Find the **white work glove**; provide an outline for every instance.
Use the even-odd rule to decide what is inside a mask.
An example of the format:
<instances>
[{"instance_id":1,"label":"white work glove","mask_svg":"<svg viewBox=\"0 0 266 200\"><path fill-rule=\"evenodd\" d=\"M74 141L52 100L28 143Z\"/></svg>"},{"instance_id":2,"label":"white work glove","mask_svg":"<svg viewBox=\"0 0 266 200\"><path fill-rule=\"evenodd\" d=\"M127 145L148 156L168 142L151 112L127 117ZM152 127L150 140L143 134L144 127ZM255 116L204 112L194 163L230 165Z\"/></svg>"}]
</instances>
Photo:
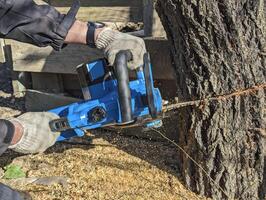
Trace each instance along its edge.
<instances>
[{"instance_id":1,"label":"white work glove","mask_svg":"<svg viewBox=\"0 0 266 200\"><path fill-rule=\"evenodd\" d=\"M128 63L128 68L132 70L136 69L143 66L143 57L146 52L146 49L145 44L143 39L128 34L115 31L109 28L104 28L99 34L95 43L97 48L103 50L106 57L109 63L109 64L113 66L115 59L116 54L120 51L123 50L130 50L133 56L133 60Z\"/></svg>"},{"instance_id":2,"label":"white work glove","mask_svg":"<svg viewBox=\"0 0 266 200\"><path fill-rule=\"evenodd\" d=\"M43 152L50 147L55 144L56 141L60 134L59 132L53 132L50 130L49 123L52 120L60 118L55 114L47 112L30 112L22 115L17 118L11 119L11 122L16 122L20 124L23 128L23 134L20 140L15 144L11 146L9 146L9 148L17 152L26 154L35 153L39 153Z\"/></svg>"}]
</instances>

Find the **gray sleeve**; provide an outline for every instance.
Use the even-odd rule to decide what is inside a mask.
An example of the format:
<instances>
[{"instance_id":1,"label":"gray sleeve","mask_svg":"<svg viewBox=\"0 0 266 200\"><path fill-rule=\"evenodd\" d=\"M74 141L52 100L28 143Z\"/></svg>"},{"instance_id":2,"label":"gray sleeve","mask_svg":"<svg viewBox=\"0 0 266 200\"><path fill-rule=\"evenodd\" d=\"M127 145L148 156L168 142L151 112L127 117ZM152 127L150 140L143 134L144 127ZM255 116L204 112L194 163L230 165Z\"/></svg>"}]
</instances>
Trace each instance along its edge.
<instances>
[{"instance_id":1,"label":"gray sleeve","mask_svg":"<svg viewBox=\"0 0 266 200\"><path fill-rule=\"evenodd\" d=\"M11 142L14 134L14 130L15 130L14 126L10 121L2 119L0 119L0 155L7 149Z\"/></svg>"},{"instance_id":2,"label":"gray sleeve","mask_svg":"<svg viewBox=\"0 0 266 200\"><path fill-rule=\"evenodd\" d=\"M18 192L5 185L1 183L0 184L0 199L3 200L22 200L22 199Z\"/></svg>"},{"instance_id":3,"label":"gray sleeve","mask_svg":"<svg viewBox=\"0 0 266 200\"><path fill-rule=\"evenodd\" d=\"M5 38L12 39L23 42L32 44L41 47L48 46L52 46L56 50L60 50L64 44L64 40L69 30L74 23L76 14L79 8L79 1L75 1L73 5L69 11L66 15L59 13L54 7L47 5L38 5L32 0L0 0L0 37Z\"/></svg>"}]
</instances>

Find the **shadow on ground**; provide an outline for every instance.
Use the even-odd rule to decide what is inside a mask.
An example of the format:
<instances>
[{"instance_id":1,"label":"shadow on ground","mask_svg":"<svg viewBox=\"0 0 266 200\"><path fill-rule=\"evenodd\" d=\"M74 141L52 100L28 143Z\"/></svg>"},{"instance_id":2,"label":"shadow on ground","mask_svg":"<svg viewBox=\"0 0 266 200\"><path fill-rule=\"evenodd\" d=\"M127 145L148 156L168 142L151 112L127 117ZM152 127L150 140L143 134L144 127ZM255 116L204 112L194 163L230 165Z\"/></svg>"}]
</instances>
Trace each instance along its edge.
<instances>
[{"instance_id":1,"label":"shadow on ground","mask_svg":"<svg viewBox=\"0 0 266 200\"><path fill-rule=\"evenodd\" d=\"M64 142L57 143L55 146L47 150L45 154L58 153L62 153L69 149L75 148L79 148L85 150L89 150L96 147L96 146L107 147L111 146L123 151L131 155L149 163L166 172L176 176L180 179L178 165L179 167L178 154L178 149L174 146L168 142L161 139L158 140L156 139L141 138L134 136L125 135L115 132L105 131L100 130L96 131L93 131L93 136L84 136L83 138L79 138ZM121 169L121 163L108 160L99 164L103 166L109 166ZM93 144L93 139L102 138L110 144ZM124 165L123 166L123 170L125 170Z\"/></svg>"}]
</instances>

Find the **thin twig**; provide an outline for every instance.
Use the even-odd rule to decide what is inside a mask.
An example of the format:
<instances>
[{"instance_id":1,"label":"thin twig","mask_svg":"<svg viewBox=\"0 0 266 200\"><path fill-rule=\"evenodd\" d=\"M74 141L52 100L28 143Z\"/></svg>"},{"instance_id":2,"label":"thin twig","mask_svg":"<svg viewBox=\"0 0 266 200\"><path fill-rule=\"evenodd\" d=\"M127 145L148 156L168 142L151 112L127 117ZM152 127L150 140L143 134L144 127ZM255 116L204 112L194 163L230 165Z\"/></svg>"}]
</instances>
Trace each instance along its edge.
<instances>
[{"instance_id":1,"label":"thin twig","mask_svg":"<svg viewBox=\"0 0 266 200\"><path fill-rule=\"evenodd\" d=\"M236 91L232 93L222 95L218 95L213 97L205 98L200 100L196 100L183 102L173 104L164 106L163 109L163 111L164 113L175 110L178 108L180 108L190 106L199 106L204 103L214 101L224 100L230 98L237 96L247 95L248 94L253 93L264 88L266 88L266 83L262 83L264 84L257 85L246 89Z\"/></svg>"},{"instance_id":2,"label":"thin twig","mask_svg":"<svg viewBox=\"0 0 266 200\"><path fill-rule=\"evenodd\" d=\"M165 139L173 144L187 156L194 164L198 166L211 181L214 185L215 187L222 191L222 192L229 200L229 195L225 192L221 186L216 183L214 179L210 176L204 168L194 159L180 146L174 141L168 138L165 134L158 130L154 128L151 129L159 134Z\"/></svg>"}]
</instances>

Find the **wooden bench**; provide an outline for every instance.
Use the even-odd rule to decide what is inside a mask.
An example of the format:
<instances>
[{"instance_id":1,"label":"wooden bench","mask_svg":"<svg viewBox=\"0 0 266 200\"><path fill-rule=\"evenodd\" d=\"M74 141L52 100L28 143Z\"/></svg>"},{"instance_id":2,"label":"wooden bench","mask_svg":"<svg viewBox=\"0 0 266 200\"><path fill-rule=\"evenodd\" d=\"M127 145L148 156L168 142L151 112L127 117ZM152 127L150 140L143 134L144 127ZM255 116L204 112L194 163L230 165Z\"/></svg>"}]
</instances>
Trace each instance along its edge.
<instances>
[{"instance_id":1,"label":"wooden bench","mask_svg":"<svg viewBox=\"0 0 266 200\"><path fill-rule=\"evenodd\" d=\"M13 89L16 96L26 96L26 106L27 110L32 111L46 110L57 106L67 104L71 102L76 101L80 98L80 89L75 69L80 63L85 63L103 57L102 53L98 50L80 45L69 45L60 52L55 52L51 47L39 48L31 45L9 40L2 40L1 45L3 54L1 62L7 62L12 68L13 73L12 78ZM145 41L152 58L154 76L158 84L165 82L170 83L173 93L176 89L173 85L175 78L175 74L172 68L172 63L170 55L170 49L166 38L165 33L158 16L154 9L153 0L136 0L132 1L118 0L81 0L81 7L76 18L86 21L90 20L117 23L140 22L144 22L144 27ZM72 3L70 0L49 0L44 1L36 0L38 4L48 3L63 13L67 12ZM166 91L172 93L169 89Z\"/></svg>"}]
</instances>

